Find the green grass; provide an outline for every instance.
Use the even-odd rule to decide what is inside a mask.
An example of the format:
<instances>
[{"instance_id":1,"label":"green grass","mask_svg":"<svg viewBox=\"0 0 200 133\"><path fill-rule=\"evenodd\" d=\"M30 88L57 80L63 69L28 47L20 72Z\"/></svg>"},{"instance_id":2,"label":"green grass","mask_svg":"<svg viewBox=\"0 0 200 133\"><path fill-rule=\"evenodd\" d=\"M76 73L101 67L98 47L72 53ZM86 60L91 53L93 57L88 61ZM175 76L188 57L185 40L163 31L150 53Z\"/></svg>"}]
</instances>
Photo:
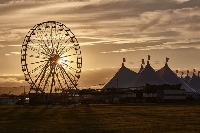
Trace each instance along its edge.
<instances>
[{"instance_id":1,"label":"green grass","mask_svg":"<svg viewBox=\"0 0 200 133\"><path fill-rule=\"evenodd\" d=\"M75 105L63 106L59 105L39 106L0 106L0 132L3 133L14 133L18 132L20 133L27 132L38 133L53 132L86 133L117 133L142 132L162 133L166 132L173 133L181 133L181 132L185 133L200 132L200 105L196 104L189 105L183 104L135 104L133 105L119 105L121 106L113 105Z\"/></svg>"}]
</instances>

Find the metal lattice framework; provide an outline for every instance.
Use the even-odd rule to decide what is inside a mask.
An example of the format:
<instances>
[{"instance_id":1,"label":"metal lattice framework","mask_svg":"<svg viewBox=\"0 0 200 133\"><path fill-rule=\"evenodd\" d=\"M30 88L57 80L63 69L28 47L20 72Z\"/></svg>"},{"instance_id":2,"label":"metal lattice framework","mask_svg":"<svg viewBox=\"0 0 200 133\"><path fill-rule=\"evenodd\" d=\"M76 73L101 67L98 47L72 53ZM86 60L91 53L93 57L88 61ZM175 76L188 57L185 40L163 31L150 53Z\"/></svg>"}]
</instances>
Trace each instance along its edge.
<instances>
[{"instance_id":1,"label":"metal lattice framework","mask_svg":"<svg viewBox=\"0 0 200 133\"><path fill-rule=\"evenodd\" d=\"M32 28L25 37L22 47L21 52L21 60L22 70L25 76L25 80L30 84L31 90L35 90L37 92L46 92L44 93L61 92L71 89L77 89L78 81L80 77L81 70L82 64L82 59L80 47L78 42L75 36L71 31L71 30L61 23L53 21L49 21L47 22L39 23Z\"/></svg>"}]
</instances>

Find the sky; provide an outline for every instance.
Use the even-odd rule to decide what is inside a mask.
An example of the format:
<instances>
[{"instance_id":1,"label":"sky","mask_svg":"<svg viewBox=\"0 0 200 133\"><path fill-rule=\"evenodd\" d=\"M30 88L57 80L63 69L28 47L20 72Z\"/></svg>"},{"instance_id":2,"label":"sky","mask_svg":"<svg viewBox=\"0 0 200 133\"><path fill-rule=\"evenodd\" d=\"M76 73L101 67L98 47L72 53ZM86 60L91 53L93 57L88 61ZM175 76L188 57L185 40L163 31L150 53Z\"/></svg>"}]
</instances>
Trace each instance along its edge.
<instances>
[{"instance_id":1,"label":"sky","mask_svg":"<svg viewBox=\"0 0 200 133\"><path fill-rule=\"evenodd\" d=\"M187 68L190 72L194 69L199 70L200 62L199 63L200 51L200 0L0 0L0 87L7 86L16 86L27 85L24 79L20 61L21 57L20 53L23 40L30 29L36 24L47 21L57 21L66 25L75 35L81 47L83 62L81 77L79 83L80 88L85 88L107 82L117 71L121 66L122 58L126 58L125 66L137 72L143 59L147 60L147 55L151 56L150 62L153 68L157 70L164 66L165 58L169 58L169 65L172 69L186 72Z\"/></svg>"}]
</instances>

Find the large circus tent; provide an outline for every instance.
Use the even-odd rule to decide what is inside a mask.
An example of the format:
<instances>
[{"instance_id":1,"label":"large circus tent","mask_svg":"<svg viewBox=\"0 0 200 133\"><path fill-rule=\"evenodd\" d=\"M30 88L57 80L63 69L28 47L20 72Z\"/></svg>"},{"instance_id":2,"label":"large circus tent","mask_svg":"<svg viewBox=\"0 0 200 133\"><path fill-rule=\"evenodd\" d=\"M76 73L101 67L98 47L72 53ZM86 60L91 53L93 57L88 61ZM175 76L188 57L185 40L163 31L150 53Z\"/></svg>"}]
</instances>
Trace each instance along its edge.
<instances>
[{"instance_id":1,"label":"large circus tent","mask_svg":"<svg viewBox=\"0 0 200 133\"><path fill-rule=\"evenodd\" d=\"M138 75L137 73L131 70L124 65L124 64L123 62L121 67L111 79L103 88L103 89L110 88L123 88L125 84L127 84L128 83Z\"/></svg>"},{"instance_id":2,"label":"large circus tent","mask_svg":"<svg viewBox=\"0 0 200 133\"><path fill-rule=\"evenodd\" d=\"M200 93L200 77L196 75L195 74L194 72L193 75L188 84L189 86L193 88L196 92Z\"/></svg>"},{"instance_id":3,"label":"large circus tent","mask_svg":"<svg viewBox=\"0 0 200 133\"><path fill-rule=\"evenodd\" d=\"M133 78L132 81L127 84L124 85L124 87L128 88L141 87L145 87L147 83L148 84L155 85L160 85L167 84L167 82L160 77L159 76L151 66L149 62L150 61L147 61L147 65L145 67L134 80Z\"/></svg>"},{"instance_id":4,"label":"large circus tent","mask_svg":"<svg viewBox=\"0 0 200 133\"><path fill-rule=\"evenodd\" d=\"M133 71L126 67L125 66L123 61L121 68L116 72L116 73L103 88L103 89L110 88L144 88L147 84L154 85L167 85L165 84L172 85L176 85L181 84L181 85L180 89L184 89L186 92L191 93L196 93L196 92L200 93L200 77L195 75L194 74L188 84L186 83L185 82L184 78L181 78L176 75L168 65L167 61L168 63L169 58L166 58L166 62L164 66L160 69L156 71L151 65L150 61L150 57L147 61L147 63L145 67L144 64L144 59L142 59L142 63L140 69L137 73Z\"/></svg>"},{"instance_id":5,"label":"large circus tent","mask_svg":"<svg viewBox=\"0 0 200 133\"><path fill-rule=\"evenodd\" d=\"M196 92L194 89L189 86L179 77L170 69L167 63L166 62L165 66L157 71L158 75L167 82L172 85L181 84L182 84L180 89L185 89L187 93L188 92Z\"/></svg>"}]
</instances>

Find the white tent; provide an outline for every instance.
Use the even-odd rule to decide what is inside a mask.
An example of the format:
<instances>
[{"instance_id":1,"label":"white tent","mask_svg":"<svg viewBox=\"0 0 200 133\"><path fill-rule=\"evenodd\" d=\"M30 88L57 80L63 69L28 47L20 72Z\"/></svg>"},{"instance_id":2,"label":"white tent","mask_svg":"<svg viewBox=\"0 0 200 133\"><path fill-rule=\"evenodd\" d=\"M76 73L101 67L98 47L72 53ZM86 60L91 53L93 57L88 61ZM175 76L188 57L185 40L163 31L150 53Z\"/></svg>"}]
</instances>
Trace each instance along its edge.
<instances>
[{"instance_id":1,"label":"white tent","mask_svg":"<svg viewBox=\"0 0 200 133\"><path fill-rule=\"evenodd\" d=\"M193 72L193 75L189 83L187 84L194 89L195 91L196 89L196 92L200 93L200 77L195 75Z\"/></svg>"},{"instance_id":2,"label":"white tent","mask_svg":"<svg viewBox=\"0 0 200 133\"><path fill-rule=\"evenodd\" d=\"M122 65L120 69L119 70L115 75L103 88L103 89L108 88L118 88L116 87L120 88L123 88L124 85L128 83L135 78L138 74L135 72L129 69L124 66L124 63L122 63ZM117 79L118 81L118 87L117 84Z\"/></svg>"},{"instance_id":3,"label":"white tent","mask_svg":"<svg viewBox=\"0 0 200 133\"><path fill-rule=\"evenodd\" d=\"M185 89L187 93L188 92L195 92L195 90L190 87L182 80L170 69L167 63L166 63L164 67L157 71L158 75L162 78L167 82L172 85L181 84L182 84L181 87L181 89Z\"/></svg>"},{"instance_id":4,"label":"white tent","mask_svg":"<svg viewBox=\"0 0 200 133\"><path fill-rule=\"evenodd\" d=\"M156 85L160 85L165 84L167 83L161 78L159 76L151 66L150 65L148 60L147 63L147 64L141 73L139 73L139 75L133 80L128 84L125 85L125 87L142 87L146 86L146 84Z\"/></svg>"}]
</instances>

